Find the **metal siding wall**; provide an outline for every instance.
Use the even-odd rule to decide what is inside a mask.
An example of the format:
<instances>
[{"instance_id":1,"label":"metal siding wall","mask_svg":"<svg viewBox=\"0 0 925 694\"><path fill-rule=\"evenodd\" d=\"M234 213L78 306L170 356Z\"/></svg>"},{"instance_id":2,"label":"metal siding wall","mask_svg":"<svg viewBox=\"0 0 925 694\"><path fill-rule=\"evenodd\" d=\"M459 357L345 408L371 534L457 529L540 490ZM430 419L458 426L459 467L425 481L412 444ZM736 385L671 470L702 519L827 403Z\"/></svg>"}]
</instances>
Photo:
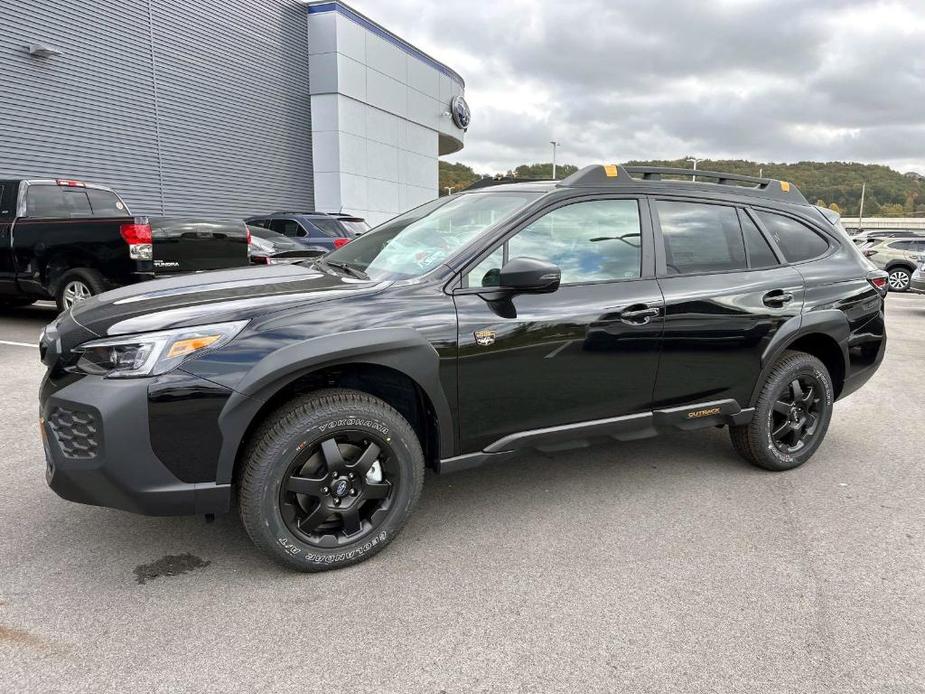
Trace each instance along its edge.
<instances>
[{"instance_id":1,"label":"metal siding wall","mask_svg":"<svg viewBox=\"0 0 925 694\"><path fill-rule=\"evenodd\" d=\"M113 185L136 212L178 215L239 216L276 209L312 209L313 202L306 9L294 0L264 0L258 4L240 0L97 0L67 4L50 0L0 0L0 177L75 177ZM45 59L29 57L25 47L36 40L61 49L62 55Z\"/></svg>"}]
</instances>

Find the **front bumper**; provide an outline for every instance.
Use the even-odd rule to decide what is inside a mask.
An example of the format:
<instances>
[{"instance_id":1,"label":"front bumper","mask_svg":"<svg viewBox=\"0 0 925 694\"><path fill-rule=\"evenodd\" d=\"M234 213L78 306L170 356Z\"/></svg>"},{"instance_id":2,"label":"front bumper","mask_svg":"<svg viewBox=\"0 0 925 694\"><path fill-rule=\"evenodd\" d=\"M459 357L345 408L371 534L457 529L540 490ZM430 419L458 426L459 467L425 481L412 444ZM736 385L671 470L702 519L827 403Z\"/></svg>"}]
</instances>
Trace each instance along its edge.
<instances>
[{"instance_id":1,"label":"front bumper","mask_svg":"<svg viewBox=\"0 0 925 694\"><path fill-rule=\"evenodd\" d=\"M154 453L150 440L147 391L150 379L127 379L122 381L94 376L65 378L53 383L46 374L40 393L41 427L46 459L46 481L61 498L76 502L109 507L147 515L188 515L226 512L230 505L231 486L205 482L190 483L179 480Z\"/></svg>"}]
</instances>

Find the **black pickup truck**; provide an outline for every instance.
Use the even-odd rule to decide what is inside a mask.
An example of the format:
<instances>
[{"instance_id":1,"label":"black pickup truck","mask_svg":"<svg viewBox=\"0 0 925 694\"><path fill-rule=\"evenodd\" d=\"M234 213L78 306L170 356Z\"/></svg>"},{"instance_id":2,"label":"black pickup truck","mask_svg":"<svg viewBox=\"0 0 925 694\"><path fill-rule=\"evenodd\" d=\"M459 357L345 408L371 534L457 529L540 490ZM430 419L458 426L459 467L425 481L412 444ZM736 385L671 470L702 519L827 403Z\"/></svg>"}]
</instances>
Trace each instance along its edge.
<instances>
[{"instance_id":1,"label":"black pickup truck","mask_svg":"<svg viewBox=\"0 0 925 694\"><path fill-rule=\"evenodd\" d=\"M103 186L67 179L0 180L0 308L27 305L43 299L54 299L61 311L74 303L112 288L173 274L248 266L249 231L242 220L203 220L183 218L133 216L124 202L114 191Z\"/></svg>"}]
</instances>

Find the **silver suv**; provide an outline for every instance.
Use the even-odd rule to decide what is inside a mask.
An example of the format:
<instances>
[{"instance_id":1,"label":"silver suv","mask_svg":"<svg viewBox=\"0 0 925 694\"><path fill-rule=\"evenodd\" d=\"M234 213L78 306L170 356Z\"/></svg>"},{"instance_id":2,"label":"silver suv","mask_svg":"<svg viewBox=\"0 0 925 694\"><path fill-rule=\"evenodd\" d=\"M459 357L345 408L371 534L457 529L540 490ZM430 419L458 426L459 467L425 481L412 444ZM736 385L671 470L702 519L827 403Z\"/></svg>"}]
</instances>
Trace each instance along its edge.
<instances>
[{"instance_id":1,"label":"silver suv","mask_svg":"<svg viewBox=\"0 0 925 694\"><path fill-rule=\"evenodd\" d=\"M887 272L890 291L906 292L909 288L912 276L916 270L920 260L925 254L925 238L919 237L908 237L900 239L893 238L873 240L861 248L863 254L879 268Z\"/></svg>"}]
</instances>

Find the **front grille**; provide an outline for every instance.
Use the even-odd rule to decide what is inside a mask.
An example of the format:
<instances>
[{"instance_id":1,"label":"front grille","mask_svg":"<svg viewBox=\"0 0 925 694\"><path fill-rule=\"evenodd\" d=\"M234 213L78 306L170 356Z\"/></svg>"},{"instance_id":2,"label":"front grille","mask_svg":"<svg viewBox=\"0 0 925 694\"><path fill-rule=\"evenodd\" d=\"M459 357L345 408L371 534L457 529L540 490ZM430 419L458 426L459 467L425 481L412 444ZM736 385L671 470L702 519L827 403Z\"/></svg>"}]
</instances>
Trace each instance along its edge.
<instances>
[{"instance_id":1,"label":"front grille","mask_svg":"<svg viewBox=\"0 0 925 694\"><path fill-rule=\"evenodd\" d=\"M92 413L84 411L78 411L55 406L52 410L47 420L58 444L65 456L72 458L78 458L89 459L95 457L99 443L99 428L97 418Z\"/></svg>"}]
</instances>

